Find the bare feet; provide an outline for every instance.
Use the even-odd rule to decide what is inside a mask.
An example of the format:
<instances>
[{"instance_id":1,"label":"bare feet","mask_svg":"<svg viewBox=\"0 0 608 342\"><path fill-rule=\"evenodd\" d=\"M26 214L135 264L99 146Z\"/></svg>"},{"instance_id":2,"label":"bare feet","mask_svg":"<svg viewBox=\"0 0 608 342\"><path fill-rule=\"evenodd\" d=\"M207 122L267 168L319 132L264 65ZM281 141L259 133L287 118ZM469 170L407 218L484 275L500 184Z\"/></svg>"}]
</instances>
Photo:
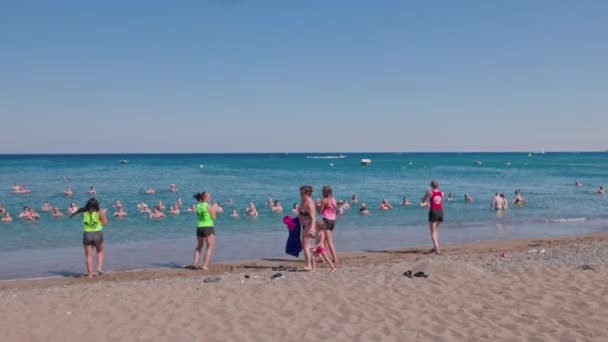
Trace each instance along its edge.
<instances>
[{"instance_id":1,"label":"bare feet","mask_svg":"<svg viewBox=\"0 0 608 342\"><path fill-rule=\"evenodd\" d=\"M208 266L204 266L200 268L203 270L209 270L209 267Z\"/></svg>"}]
</instances>

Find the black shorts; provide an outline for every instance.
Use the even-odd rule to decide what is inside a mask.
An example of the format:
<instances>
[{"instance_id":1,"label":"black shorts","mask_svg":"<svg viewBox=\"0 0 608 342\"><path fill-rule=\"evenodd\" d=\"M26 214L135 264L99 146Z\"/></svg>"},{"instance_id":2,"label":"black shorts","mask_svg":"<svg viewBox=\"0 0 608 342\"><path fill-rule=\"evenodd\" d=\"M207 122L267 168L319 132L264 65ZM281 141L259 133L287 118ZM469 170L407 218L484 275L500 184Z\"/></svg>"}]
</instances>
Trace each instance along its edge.
<instances>
[{"instance_id":1,"label":"black shorts","mask_svg":"<svg viewBox=\"0 0 608 342\"><path fill-rule=\"evenodd\" d=\"M87 246L90 245L95 246L97 249L104 241L103 237L103 233L104 232L101 231L97 232L84 232L83 235L83 245Z\"/></svg>"},{"instance_id":2,"label":"black shorts","mask_svg":"<svg viewBox=\"0 0 608 342\"><path fill-rule=\"evenodd\" d=\"M324 218L323 219L323 223L324 221L327 230L333 231L335 227L335 220L331 220Z\"/></svg>"},{"instance_id":3,"label":"black shorts","mask_svg":"<svg viewBox=\"0 0 608 342\"><path fill-rule=\"evenodd\" d=\"M431 209L429 212L428 218L429 222L443 222L444 218L444 215L443 210L439 209Z\"/></svg>"},{"instance_id":4,"label":"black shorts","mask_svg":"<svg viewBox=\"0 0 608 342\"><path fill-rule=\"evenodd\" d=\"M197 230L197 234L196 232L197 237L201 237L206 238L212 235L215 235L214 228L215 227L198 227Z\"/></svg>"}]
</instances>

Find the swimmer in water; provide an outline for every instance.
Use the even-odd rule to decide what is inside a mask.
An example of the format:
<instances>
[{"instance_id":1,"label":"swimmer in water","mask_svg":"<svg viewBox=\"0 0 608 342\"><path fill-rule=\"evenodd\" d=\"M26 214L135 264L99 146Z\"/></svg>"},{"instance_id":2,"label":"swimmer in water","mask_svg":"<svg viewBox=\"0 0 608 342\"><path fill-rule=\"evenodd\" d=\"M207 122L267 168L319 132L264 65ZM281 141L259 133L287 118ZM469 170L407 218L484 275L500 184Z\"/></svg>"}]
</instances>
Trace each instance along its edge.
<instances>
[{"instance_id":1,"label":"swimmer in water","mask_svg":"<svg viewBox=\"0 0 608 342\"><path fill-rule=\"evenodd\" d=\"M140 210L140 213L145 214L151 214L152 212L149 208L147 204L143 204L143 205Z\"/></svg>"},{"instance_id":2,"label":"swimmer in water","mask_svg":"<svg viewBox=\"0 0 608 342\"><path fill-rule=\"evenodd\" d=\"M155 206L153 210L149 215L149 218L153 220L159 220L165 217L165 215L162 211L161 213L159 206Z\"/></svg>"},{"instance_id":3,"label":"swimmer in water","mask_svg":"<svg viewBox=\"0 0 608 342\"><path fill-rule=\"evenodd\" d=\"M252 202L250 202L248 207L246 210L247 215L253 217L257 217L258 215L257 208L256 208L254 203Z\"/></svg>"},{"instance_id":4,"label":"swimmer in water","mask_svg":"<svg viewBox=\"0 0 608 342\"><path fill-rule=\"evenodd\" d=\"M170 209L170 214L174 215L178 215L180 214L180 210L179 208L175 203Z\"/></svg>"},{"instance_id":5,"label":"swimmer in water","mask_svg":"<svg viewBox=\"0 0 608 342\"><path fill-rule=\"evenodd\" d=\"M63 217L63 215L59 209L60 208L54 207L52 211L52 217L54 218L58 218Z\"/></svg>"},{"instance_id":6,"label":"swimmer in water","mask_svg":"<svg viewBox=\"0 0 608 342\"><path fill-rule=\"evenodd\" d=\"M464 202L467 203L473 202L473 198L467 193L465 193L464 196Z\"/></svg>"},{"instance_id":7,"label":"swimmer in water","mask_svg":"<svg viewBox=\"0 0 608 342\"><path fill-rule=\"evenodd\" d=\"M231 211L231 215L229 216L234 217L238 217L239 215L236 209L232 209Z\"/></svg>"},{"instance_id":8,"label":"swimmer in water","mask_svg":"<svg viewBox=\"0 0 608 342\"><path fill-rule=\"evenodd\" d=\"M344 203L344 201L337 201L336 208L336 215L341 216L345 214Z\"/></svg>"},{"instance_id":9,"label":"swimmer in water","mask_svg":"<svg viewBox=\"0 0 608 342\"><path fill-rule=\"evenodd\" d=\"M30 216L33 219L37 220L41 217L40 216L34 209L35 208L29 208Z\"/></svg>"},{"instance_id":10,"label":"swimmer in water","mask_svg":"<svg viewBox=\"0 0 608 342\"><path fill-rule=\"evenodd\" d=\"M92 186L91 186L88 192L90 196L94 196L96 195L96 191L94 187Z\"/></svg>"},{"instance_id":11,"label":"swimmer in water","mask_svg":"<svg viewBox=\"0 0 608 342\"><path fill-rule=\"evenodd\" d=\"M515 191L515 197L512 203L515 205L521 206L525 204L526 202L521 193L519 189Z\"/></svg>"},{"instance_id":12,"label":"swimmer in water","mask_svg":"<svg viewBox=\"0 0 608 342\"><path fill-rule=\"evenodd\" d=\"M0 215L4 215L7 211L5 207L4 208L3 204L0 203Z\"/></svg>"},{"instance_id":13,"label":"swimmer in water","mask_svg":"<svg viewBox=\"0 0 608 342\"><path fill-rule=\"evenodd\" d=\"M279 201L280 200L275 200L271 208L272 212L278 213L283 212L283 209Z\"/></svg>"},{"instance_id":14,"label":"swimmer in water","mask_svg":"<svg viewBox=\"0 0 608 342\"><path fill-rule=\"evenodd\" d=\"M223 213L224 209L219 203L218 201L215 201L213 205L214 209L215 207L215 212L218 214Z\"/></svg>"},{"instance_id":15,"label":"swimmer in water","mask_svg":"<svg viewBox=\"0 0 608 342\"><path fill-rule=\"evenodd\" d=\"M392 209L393 208L390 204L387 198L384 198L381 202L378 207L379 210L383 211L387 211Z\"/></svg>"},{"instance_id":16,"label":"swimmer in water","mask_svg":"<svg viewBox=\"0 0 608 342\"><path fill-rule=\"evenodd\" d=\"M41 211L46 212L50 211L51 209L52 211L52 207L48 201L45 201L45 202L42 207L41 210Z\"/></svg>"},{"instance_id":17,"label":"swimmer in water","mask_svg":"<svg viewBox=\"0 0 608 342\"><path fill-rule=\"evenodd\" d=\"M403 197L402 204L403 206L407 206L412 204L408 199L407 197Z\"/></svg>"},{"instance_id":18,"label":"swimmer in water","mask_svg":"<svg viewBox=\"0 0 608 342\"><path fill-rule=\"evenodd\" d=\"M170 184L170 188L169 191L172 192L178 192L178 191L175 185L174 184Z\"/></svg>"},{"instance_id":19,"label":"swimmer in water","mask_svg":"<svg viewBox=\"0 0 608 342\"><path fill-rule=\"evenodd\" d=\"M9 212L7 211L3 213L2 222L5 223L9 223L13 221L13 220Z\"/></svg>"},{"instance_id":20,"label":"swimmer in water","mask_svg":"<svg viewBox=\"0 0 608 342\"><path fill-rule=\"evenodd\" d=\"M146 194L155 194L155 190L150 186L149 185L146 191Z\"/></svg>"},{"instance_id":21,"label":"swimmer in water","mask_svg":"<svg viewBox=\"0 0 608 342\"><path fill-rule=\"evenodd\" d=\"M18 184L15 183L12 187L12 192L17 193L23 188Z\"/></svg>"},{"instance_id":22,"label":"swimmer in water","mask_svg":"<svg viewBox=\"0 0 608 342\"><path fill-rule=\"evenodd\" d=\"M232 199L228 199L226 202L226 203L228 206L233 205L233 203Z\"/></svg>"},{"instance_id":23,"label":"swimmer in water","mask_svg":"<svg viewBox=\"0 0 608 342\"><path fill-rule=\"evenodd\" d=\"M79 209L76 203L72 201L67 211L68 214L71 215L75 213Z\"/></svg>"},{"instance_id":24,"label":"swimmer in water","mask_svg":"<svg viewBox=\"0 0 608 342\"><path fill-rule=\"evenodd\" d=\"M293 213L297 213L299 209L299 207L298 203L293 203L292 210Z\"/></svg>"},{"instance_id":25,"label":"swimmer in water","mask_svg":"<svg viewBox=\"0 0 608 342\"><path fill-rule=\"evenodd\" d=\"M190 213L195 213L196 211L195 205L193 203L186 211Z\"/></svg>"},{"instance_id":26,"label":"swimmer in water","mask_svg":"<svg viewBox=\"0 0 608 342\"><path fill-rule=\"evenodd\" d=\"M23 207L23 211L18 215L18 218L23 219L29 220L32 219L31 216L30 212L28 207Z\"/></svg>"},{"instance_id":27,"label":"swimmer in water","mask_svg":"<svg viewBox=\"0 0 608 342\"><path fill-rule=\"evenodd\" d=\"M504 199L504 195L497 192L496 192L493 200L491 204L490 209L496 210L497 211L502 210L506 210L508 205L505 198Z\"/></svg>"},{"instance_id":28,"label":"swimmer in water","mask_svg":"<svg viewBox=\"0 0 608 342\"><path fill-rule=\"evenodd\" d=\"M597 191L597 194L605 194L605 190L603 186L600 186Z\"/></svg>"},{"instance_id":29,"label":"swimmer in water","mask_svg":"<svg viewBox=\"0 0 608 342\"><path fill-rule=\"evenodd\" d=\"M163 201L159 201L158 205L157 206L160 211L164 211L166 208L166 207Z\"/></svg>"},{"instance_id":30,"label":"swimmer in water","mask_svg":"<svg viewBox=\"0 0 608 342\"><path fill-rule=\"evenodd\" d=\"M266 202L266 204L268 207L272 207L273 205L273 200L272 198L268 198Z\"/></svg>"},{"instance_id":31,"label":"swimmer in water","mask_svg":"<svg viewBox=\"0 0 608 342\"><path fill-rule=\"evenodd\" d=\"M344 211L348 211L350 209L350 205L348 201L349 200L343 200L342 203L343 203L343 207Z\"/></svg>"},{"instance_id":32,"label":"swimmer in water","mask_svg":"<svg viewBox=\"0 0 608 342\"><path fill-rule=\"evenodd\" d=\"M177 197L179 198L177 198L175 203L179 206L181 206L183 203L181 199L182 198Z\"/></svg>"},{"instance_id":33,"label":"swimmer in water","mask_svg":"<svg viewBox=\"0 0 608 342\"><path fill-rule=\"evenodd\" d=\"M369 214L369 210L367 208L366 203L361 203L359 210L359 214L362 215L367 215Z\"/></svg>"},{"instance_id":34,"label":"swimmer in water","mask_svg":"<svg viewBox=\"0 0 608 342\"><path fill-rule=\"evenodd\" d=\"M67 187L65 191L64 190L64 195L67 196L71 196L73 192L72 191L70 187Z\"/></svg>"},{"instance_id":35,"label":"swimmer in water","mask_svg":"<svg viewBox=\"0 0 608 342\"><path fill-rule=\"evenodd\" d=\"M452 193L449 193L447 199L447 201L453 201L454 199Z\"/></svg>"},{"instance_id":36,"label":"swimmer in water","mask_svg":"<svg viewBox=\"0 0 608 342\"><path fill-rule=\"evenodd\" d=\"M352 195L351 202L354 203L358 203L359 201L357 195Z\"/></svg>"},{"instance_id":37,"label":"swimmer in water","mask_svg":"<svg viewBox=\"0 0 608 342\"><path fill-rule=\"evenodd\" d=\"M575 184L578 188L579 187L583 186L583 183L582 183L578 181L576 181Z\"/></svg>"},{"instance_id":38,"label":"swimmer in water","mask_svg":"<svg viewBox=\"0 0 608 342\"><path fill-rule=\"evenodd\" d=\"M128 216L127 215L127 214L124 210L123 206L120 206L116 207L117 211L113 214L114 217L118 217L119 218Z\"/></svg>"}]
</instances>

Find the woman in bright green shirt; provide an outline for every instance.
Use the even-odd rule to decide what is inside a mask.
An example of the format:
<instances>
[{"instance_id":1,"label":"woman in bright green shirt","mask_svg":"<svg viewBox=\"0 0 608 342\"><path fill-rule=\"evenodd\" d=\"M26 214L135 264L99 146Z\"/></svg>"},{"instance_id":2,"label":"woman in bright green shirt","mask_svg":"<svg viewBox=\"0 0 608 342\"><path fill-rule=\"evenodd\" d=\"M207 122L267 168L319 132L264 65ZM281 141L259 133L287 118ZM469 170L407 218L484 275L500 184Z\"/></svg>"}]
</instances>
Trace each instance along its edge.
<instances>
[{"instance_id":1,"label":"woman in bright green shirt","mask_svg":"<svg viewBox=\"0 0 608 342\"><path fill-rule=\"evenodd\" d=\"M108 222L104 211L101 211L98 201L94 198L91 198L84 207L77 210L77 211L70 215L70 218L81 213L83 214L83 242L87 271L87 275L89 278L93 277L93 247L97 252L97 271L99 275L103 275L104 246L104 242L102 229Z\"/></svg>"},{"instance_id":2,"label":"woman in bright green shirt","mask_svg":"<svg viewBox=\"0 0 608 342\"><path fill-rule=\"evenodd\" d=\"M193 268L201 268L204 270L209 270L209 263L212 251L215 244L215 240L214 221L216 217L216 206L208 204L212 196L207 192L202 192L194 195L194 198L199 202L196 206L196 212L198 221L197 224L197 244L194 255L193 264ZM204 243L206 242L207 246L205 253L202 267L197 266Z\"/></svg>"}]
</instances>

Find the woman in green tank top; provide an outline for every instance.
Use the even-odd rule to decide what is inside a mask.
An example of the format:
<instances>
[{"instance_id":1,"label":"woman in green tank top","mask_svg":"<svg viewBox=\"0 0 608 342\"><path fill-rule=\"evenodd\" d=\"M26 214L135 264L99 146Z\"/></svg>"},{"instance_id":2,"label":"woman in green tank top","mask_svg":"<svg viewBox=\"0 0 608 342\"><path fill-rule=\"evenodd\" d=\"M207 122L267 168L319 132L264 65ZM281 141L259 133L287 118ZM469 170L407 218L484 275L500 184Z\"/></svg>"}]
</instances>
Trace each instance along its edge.
<instances>
[{"instance_id":1,"label":"woman in green tank top","mask_svg":"<svg viewBox=\"0 0 608 342\"><path fill-rule=\"evenodd\" d=\"M199 202L196 206L197 221L197 245L195 249L192 268L207 270L209 269L209 263L215 242L214 222L216 215L216 206L208 204L212 196L207 192L202 192L194 195L194 198ZM200 255L206 241L207 247L205 253L202 267L198 266Z\"/></svg>"},{"instance_id":2,"label":"woman in green tank top","mask_svg":"<svg viewBox=\"0 0 608 342\"><path fill-rule=\"evenodd\" d=\"M95 198L91 198L84 207L77 210L77 211L70 215L70 218L81 213L83 214L83 242L87 271L87 275L89 278L93 277L93 248L95 248L97 255L97 271L99 275L103 275L104 245L102 228L108 223L104 212L100 210L99 203Z\"/></svg>"}]
</instances>

